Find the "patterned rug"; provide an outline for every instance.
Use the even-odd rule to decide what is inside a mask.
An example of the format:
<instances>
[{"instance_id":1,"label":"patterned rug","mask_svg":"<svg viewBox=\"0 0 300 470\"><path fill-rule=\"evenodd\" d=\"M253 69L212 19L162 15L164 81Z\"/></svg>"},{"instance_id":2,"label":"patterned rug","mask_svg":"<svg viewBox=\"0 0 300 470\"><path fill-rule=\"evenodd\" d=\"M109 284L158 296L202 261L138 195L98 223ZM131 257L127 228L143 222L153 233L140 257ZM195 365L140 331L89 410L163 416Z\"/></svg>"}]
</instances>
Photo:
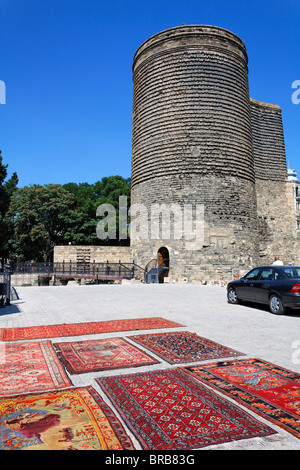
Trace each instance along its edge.
<instances>
[{"instance_id":1,"label":"patterned rug","mask_svg":"<svg viewBox=\"0 0 300 470\"><path fill-rule=\"evenodd\" d=\"M169 363L172 364L184 363L214 359L233 356L243 356L244 354L199 336L193 333L185 332L173 332L169 333L146 334L142 335L130 336L131 339L150 350Z\"/></svg>"},{"instance_id":2,"label":"patterned rug","mask_svg":"<svg viewBox=\"0 0 300 470\"><path fill-rule=\"evenodd\" d=\"M138 439L143 449L148 450L179 450L198 448L230 441L274 434L274 431L264 424L260 423L251 416L199 383L183 371L178 369L167 369L169 370L147 372L134 374L105 377L96 379L98 383L107 394L121 416Z\"/></svg>"},{"instance_id":3,"label":"patterned rug","mask_svg":"<svg viewBox=\"0 0 300 470\"><path fill-rule=\"evenodd\" d=\"M64 388L72 384L68 378L53 349L50 340L43 342L31 342L2 344L0 358L0 396L6 396L16 394L55 389Z\"/></svg>"},{"instance_id":4,"label":"patterned rug","mask_svg":"<svg viewBox=\"0 0 300 470\"><path fill-rule=\"evenodd\" d=\"M119 368L133 367L149 365L158 363L159 362L147 354L131 344L123 338L108 338L110 339L93 340L73 342L67 342L55 343L54 347L59 358L70 373L75 374Z\"/></svg>"},{"instance_id":5,"label":"patterned rug","mask_svg":"<svg viewBox=\"0 0 300 470\"><path fill-rule=\"evenodd\" d=\"M77 388L60 391L45 392L38 394L33 394L0 399L0 450L120 450L125 449L133 450L132 444L116 416L92 387L88 386L84 388Z\"/></svg>"},{"instance_id":6,"label":"patterned rug","mask_svg":"<svg viewBox=\"0 0 300 470\"><path fill-rule=\"evenodd\" d=\"M114 332L138 330L158 329L165 328L181 327L184 325L158 317L149 317L151 318L128 319L113 320L94 322L49 325L28 327L6 328L0 329L0 341L12 341L38 339L72 336L76 336Z\"/></svg>"},{"instance_id":7,"label":"patterned rug","mask_svg":"<svg viewBox=\"0 0 300 470\"><path fill-rule=\"evenodd\" d=\"M203 382L229 396L258 414L300 438L300 374L288 370L259 359L242 359L240 360L217 362L201 366L194 366L183 368L202 382Z\"/></svg>"}]
</instances>

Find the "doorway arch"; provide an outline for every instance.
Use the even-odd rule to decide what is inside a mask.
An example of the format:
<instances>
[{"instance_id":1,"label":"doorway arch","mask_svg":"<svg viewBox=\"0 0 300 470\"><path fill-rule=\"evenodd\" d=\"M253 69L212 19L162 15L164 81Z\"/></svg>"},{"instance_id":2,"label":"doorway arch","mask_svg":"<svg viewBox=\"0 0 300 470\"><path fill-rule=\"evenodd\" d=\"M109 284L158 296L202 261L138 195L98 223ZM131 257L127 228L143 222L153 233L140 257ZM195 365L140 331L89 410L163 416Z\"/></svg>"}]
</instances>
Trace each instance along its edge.
<instances>
[{"instance_id":1,"label":"doorway arch","mask_svg":"<svg viewBox=\"0 0 300 470\"><path fill-rule=\"evenodd\" d=\"M163 267L161 266L169 267L169 250L165 247L160 247L158 251L158 267Z\"/></svg>"},{"instance_id":2,"label":"doorway arch","mask_svg":"<svg viewBox=\"0 0 300 470\"><path fill-rule=\"evenodd\" d=\"M170 262L169 257L169 250L165 247L160 247L157 253L158 261L157 265L159 277L159 283L163 283L164 281L164 277L168 277L169 271Z\"/></svg>"}]
</instances>

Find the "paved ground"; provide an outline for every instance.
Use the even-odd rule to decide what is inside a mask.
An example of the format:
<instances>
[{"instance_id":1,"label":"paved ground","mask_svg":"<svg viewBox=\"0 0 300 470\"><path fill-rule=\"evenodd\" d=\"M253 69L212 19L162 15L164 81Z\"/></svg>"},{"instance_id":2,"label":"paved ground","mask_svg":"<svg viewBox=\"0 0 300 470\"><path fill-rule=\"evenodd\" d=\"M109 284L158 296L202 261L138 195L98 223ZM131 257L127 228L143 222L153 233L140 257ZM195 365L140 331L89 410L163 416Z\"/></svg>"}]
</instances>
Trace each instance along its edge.
<instances>
[{"instance_id":1,"label":"paved ground","mask_svg":"<svg viewBox=\"0 0 300 470\"><path fill-rule=\"evenodd\" d=\"M148 285L130 284L128 285L101 285L38 287L17 287L19 300L13 301L11 306L0 309L0 328L65 323L97 321L128 318L127 319L157 316L178 322L186 326L175 330L186 330L207 338L244 353L249 357L258 357L294 371L300 373L300 312L279 316L272 315L267 308L250 305L229 305L226 300L226 289L221 287L190 285ZM300 440L276 426L257 416L256 418L274 428L278 433L271 436L238 441L210 447L216 449L262 449L271 450L300 449ZM114 371L72 375L72 381L75 386L92 385L103 396L94 379L102 375L117 375L119 371ZM157 369L174 367L160 359L161 364L130 369L126 369L125 373ZM58 341L104 338L117 335L109 332L109 334L62 338ZM141 448L132 434L128 432L137 448ZM135 332L116 334L120 336L129 336Z\"/></svg>"}]
</instances>

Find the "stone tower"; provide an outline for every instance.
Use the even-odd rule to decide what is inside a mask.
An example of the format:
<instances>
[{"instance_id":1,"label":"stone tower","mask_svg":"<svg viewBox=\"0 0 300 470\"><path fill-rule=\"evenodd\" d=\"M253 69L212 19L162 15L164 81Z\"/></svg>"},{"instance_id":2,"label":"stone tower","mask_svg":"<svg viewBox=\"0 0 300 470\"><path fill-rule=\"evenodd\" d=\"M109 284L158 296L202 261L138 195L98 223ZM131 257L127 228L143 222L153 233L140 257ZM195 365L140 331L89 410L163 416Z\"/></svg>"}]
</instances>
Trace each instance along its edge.
<instances>
[{"instance_id":1,"label":"stone tower","mask_svg":"<svg viewBox=\"0 0 300 470\"><path fill-rule=\"evenodd\" d=\"M280 108L250 100L248 81L248 58L246 48L242 40L230 31L214 26L191 25L176 27L156 34L142 44L135 54L133 64L132 192L132 225L131 244L134 261L142 266L159 256L167 260L170 270L168 274L171 279L186 278L190 280L230 279L233 268L248 270L271 252L269 234L263 215L268 203L267 179L263 171L267 162L266 146L273 147L271 158L277 179L286 189L286 168ZM258 190L264 192L264 203L258 204ZM265 143L264 131L270 136ZM259 178L259 188L256 179L256 172ZM276 140L275 148L271 140Z\"/></svg>"}]
</instances>

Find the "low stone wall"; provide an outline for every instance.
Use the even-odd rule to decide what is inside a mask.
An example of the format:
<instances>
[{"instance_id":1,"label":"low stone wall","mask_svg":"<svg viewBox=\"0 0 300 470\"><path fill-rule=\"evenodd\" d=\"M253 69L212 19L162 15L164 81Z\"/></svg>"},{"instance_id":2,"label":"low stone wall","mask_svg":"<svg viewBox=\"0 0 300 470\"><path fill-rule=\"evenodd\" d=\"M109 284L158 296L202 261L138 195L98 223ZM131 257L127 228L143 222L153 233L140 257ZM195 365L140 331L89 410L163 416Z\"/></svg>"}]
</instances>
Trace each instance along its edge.
<instances>
[{"instance_id":1,"label":"low stone wall","mask_svg":"<svg viewBox=\"0 0 300 470\"><path fill-rule=\"evenodd\" d=\"M54 249L54 262L68 262L70 261L76 263L92 263L93 261L96 263L105 263L108 261L111 263L117 263L120 261L125 264L132 262L132 252L131 247L127 246L89 246L71 245L69 246L56 246Z\"/></svg>"},{"instance_id":2,"label":"low stone wall","mask_svg":"<svg viewBox=\"0 0 300 470\"><path fill-rule=\"evenodd\" d=\"M12 274L11 277L11 286L16 286L14 287L21 286L31 286L38 285L38 274L30 274L20 273L18 274Z\"/></svg>"},{"instance_id":3,"label":"low stone wall","mask_svg":"<svg viewBox=\"0 0 300 470\"><path fill-rule=\"evenodd\" d=\"M91 279L87 277L78 278L68 277L64 278L52 276L41 276L38 274L27 274L19 273L11 275L11 286L14 287L39 286L50 286L57 285L55 286L66 285L78 285L93 284L97 282L97 279ZM98 283L105 282L115 283L118 284L123 282L119 279L113 280L104 280L99 279Z\"/></svg>"}]
</instances>

